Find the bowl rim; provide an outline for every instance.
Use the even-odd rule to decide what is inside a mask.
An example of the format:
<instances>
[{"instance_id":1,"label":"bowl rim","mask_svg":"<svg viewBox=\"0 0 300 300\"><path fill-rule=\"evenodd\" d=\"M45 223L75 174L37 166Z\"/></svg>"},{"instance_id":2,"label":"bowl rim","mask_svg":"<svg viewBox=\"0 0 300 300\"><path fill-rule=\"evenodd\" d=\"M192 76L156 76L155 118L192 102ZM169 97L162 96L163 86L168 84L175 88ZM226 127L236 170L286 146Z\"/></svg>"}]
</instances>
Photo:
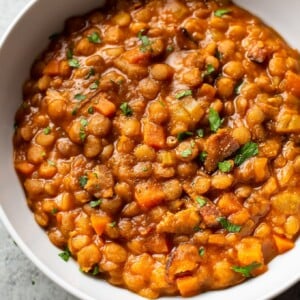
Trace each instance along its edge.
<instances>
[{"instance_id":1,"label":"bowl rim","mask_svg":"<svg viewBox=\"0 0 300 300\"><path fill-rule=\"evenodd\" d=\"M10 221L2 206L1 201L0 202L0 220L3 223L4 227L8 232L10 236L16 243L21 250L32 263L45 275L63 289L75 297L84 300L94 300L96 299L88 295L75 286L68 283L64 278L59 276L40 259L36 256L29 246L27 246ZM41 0L30 0L17 14L6 28L0 40L0 53L3 46L8 38L15 27L31 8L32 8ZM272 291L266 293L255 300L262 300L274 298L300 280L300 270L298 274L294 274L293 278L289 277L287 278L278 286L274 286ZM143 299L145 299L135 294L134 296ZM197 299L199 298L191 297L191 299ZM220 292L223 290L219 290L216 292ZM299 240L297 244L300 244ZM168 298L172 300L172 297Z\"/></svg>"}]
</instances>

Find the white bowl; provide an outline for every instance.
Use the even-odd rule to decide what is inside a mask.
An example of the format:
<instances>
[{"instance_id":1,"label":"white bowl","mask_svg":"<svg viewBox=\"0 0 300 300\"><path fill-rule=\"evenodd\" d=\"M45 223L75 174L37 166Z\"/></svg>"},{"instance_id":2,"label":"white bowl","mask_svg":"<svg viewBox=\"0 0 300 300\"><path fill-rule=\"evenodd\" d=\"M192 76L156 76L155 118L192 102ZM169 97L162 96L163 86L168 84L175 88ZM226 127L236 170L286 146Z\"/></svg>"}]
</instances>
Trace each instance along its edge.
<instances>
[{"instance_id":1,"label":"white bowl","mask_svg":"<svg viewBox=\"0 0 300 300\"><path fill-rule=\"evenodd\" d=\"M1 192L0 201L0 217L13 238L28 257L51 279L71 293L81 299L142 299L142 298L124 289L113 287L104 281L85 276L78 270L78 265L72 261L66 263L57 256L59 250L52 245L44 231L36 224L26 204L24 194L13 167L12 155L13 151L12 142L14 114L22 100L21 90L22 84L29 74L30 67L34 59L47 45L49 35L62 29L63 21L70 16L84 13L102 4L105 1L93 0L34 0L26 7L9 29L0 43L0 137L1 141L0 156L0 188ZM254 279L237 286L224 290L205 293L192 299L210 300L215 299L235 299L252 300L267 299L273 297L300 279L300 239L294 249L284 255L279 256L270 263L268 272ZM299 15L300 7L300 0L294 0L284 1L280 0L238 0L234 2L253 12L278 31L294 47L300 49L300 37L299 33L300 21ZM161 299L180 299L178 297Z\"/></svg>"}]
</instances>

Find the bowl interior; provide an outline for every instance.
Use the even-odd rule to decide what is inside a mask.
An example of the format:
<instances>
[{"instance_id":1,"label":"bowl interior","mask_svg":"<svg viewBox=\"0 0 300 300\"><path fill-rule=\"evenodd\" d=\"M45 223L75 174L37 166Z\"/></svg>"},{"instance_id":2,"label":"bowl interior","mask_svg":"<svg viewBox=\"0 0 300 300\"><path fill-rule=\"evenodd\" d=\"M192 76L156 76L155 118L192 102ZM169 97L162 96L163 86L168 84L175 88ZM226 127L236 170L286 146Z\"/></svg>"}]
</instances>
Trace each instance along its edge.
<instances>
[{"instance_id":1,"label":"bowl interior","mask_svg":"<svg viewBox=\"0 0 300 300\"><path fill-rule=\"evenodd\" d=\"M125 290L113 287L103 281L84 275L78 270L78 266L72 261L66 263L56 256L60 251L51 244L46 235L36 224L31 213L27 207L20 184L13 168L12 157L12 142L14 115L22 100L21 91L22 84L28 76L30 67L34 59L47 45L49 35L62 29L63 21L70 16L84 13L103 4L104 1L94 0L51 0L53 1L41 0L31 2L20 15L17 21L10 28L9 32L0 43L0 101L1 105L0 116L1 123L0 128L1 149L0 162L0 185L1 189L0 204L0 216L12 236L21 248L34 263L52 279L73 294L81 299L108 299L108 294L111 299L143 299ZM232 288L220 291L206 293L200 296L202 300L217 299L239 299L242 294L244 300L257 299L265 299L273 296L296 281L300 279L300 261L298 257L300 246L299 240L295 248L285 255L278 257L271 263L269 272L253 280ZM287 9L285 0L262 0L258 1L236 0L236 3L248 9L260 17L277 31L294 47L300 49L300 38L298 30L300 23L299 15L300 7L300 0L289 0L289 8Z\"/></svg>"}]
</instances>

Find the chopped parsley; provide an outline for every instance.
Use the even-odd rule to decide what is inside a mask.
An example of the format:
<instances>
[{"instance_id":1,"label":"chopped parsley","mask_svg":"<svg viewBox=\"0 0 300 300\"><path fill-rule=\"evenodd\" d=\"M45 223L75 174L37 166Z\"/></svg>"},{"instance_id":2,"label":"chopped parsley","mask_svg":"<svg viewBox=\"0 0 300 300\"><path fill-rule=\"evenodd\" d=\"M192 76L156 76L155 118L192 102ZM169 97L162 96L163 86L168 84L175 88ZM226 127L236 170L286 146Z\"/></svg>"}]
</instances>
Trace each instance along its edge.
<instances>
[{"instance_id":1,"label":"chopped parsley","mask_svg":"<svg viewBox=\"0 0 300 300\"><path fill-rule=\"evenodd\" d=\"M94 68L90 68L88 73L86 77L85 78L85 79L89 79L90 77L95 75L95 69Z\"/></svg>"},{"instance_id":2,"label":"chopped parsley","mask_svg":"<svg viewBox=\"0 0 300 300\"><path fill-rule=\"evenodd\" d=\"M80 176L79 179L79 184L81 188L84 188L88 181L88 178L85 174L84 176Z\"/></svg>"},{"instance_id":3,"label":"chopped parsley","mask_svg":"<svg viewBox=\"0 0 300 300\"><path fill-rule=\"evenodd\" d=\"M102 203L102 199L99 199L91 201L89 203L92 208L94 208L100 206Z\"/></svg>"},{"instance_id":4,"label":"chopped parsley","mask_svg":"<svg viewBox=\"0 0 300 300\"><path fill-rule=\"evenodd\" d=\"M47 161L50 166L56 166L56 163L53 161L48 159Z\"/></svg>"},{"instance_id":5,"label":"chopped parsley","mask_svg":"<svg viewBox=\"0 0 300 300\"><path fill-rule=\"evenodd\" d=\"M47 135L51 133L51 127L49 126L45 128L44 128L43 132L46 136Z\"/></svg>"},{"instance_id":6,"label":"chopped parsley","mask_svg":"<svg viewBox=\"0 0 300 300\"><path fill-rule=\"evenodd\" d=\"M192 90L186 90L182 91L176 94L175 97L176 99L180 99L187 96L191 96L192 94Z\"/></svg>"},{"instance_id":7,"label":"chopped parsley","mask_svg":"<svg viewBox=\"0 0 300 300\"><path fill-rule=\"evenodd\" d=\"M233 224L230 222L224 217L220 217L217 219L218 221L224 229L226 229L228 232L235 233L240 231L242 226Z\"/></svg>"},{"instance_id":8,"label":"chopped parsley","mask_svg":"<svg viewBox=\"0 0 300 300\"><path fill-rule=\"evenodd\" d=\"M91 84L89 88L92 90L94 90L98 89L99 85L99 80L96 80L95 82Z\"/></svg>"},{"instance_id":9,"label":"chopped parsley","mask_svg":"<svg viewBox=\"0 0 300 300\"><path fill-rule=\"evenodd\" d=\"M54 215L58 212L58 209L57 208L54 208L51 210L51 214Z\"/></svg>"},{"instance_id":10,"label":"chopped parsley","mask_svg":"<svg viewBox=\"0 0 300 300\"><path fill-rule=\"evenodd\" d=\"M99 274L100 273L99 268L99 266L97 265L95 265L92 271L92 275L95 276Z\"/></svg>"},{"instance_id":11,"label":"chopped parsley","mask_svg":"<svg viewBox=\"0 0 300 300\"><path fill-rule=\"evenodd\" d=\"M193 135L193 132L187 131L182 132L178 133L177 137L178 141L182 141Z\"/></svg>"},{"instance_id":12,"label":"chopped parsley","mask_svg":"<svg viewBox=\"0 0 300 300\"><path fill-rule=\"evenodd\" d=\"M109 226L113 228L114 227L115 227L117 223L118 222L114 221L110 223L109 222Z\"/></svg>"},{"instance_id":13,"label":"chopped parsley","mask_svg":"<svg viewBox=\"0 0 300 300\"><path fill-rule=\"evenodd\" d=\"M215 71L215 69L213 65L212 64L208 64L206 67L206 69L204 73L204 77L207 76L208 76L214 73Z\"/></svg>"},{"instance_id":14,"label":"chopped parsley","mask_svg":"<svg viewBox=\"0 0 300 300\"><path fill-rule=\"evenodd\" d=\"M71 60L73 57L73 50L69 48L68 48L66 52L66 55L67 59Z\"/></svg>"},{"instance_id":15,"label":"chopped parsley","mask_svg":"<svg viewBox=\"0 0 300 300\"><path fill-rule=\"evenodd\" d=\"M236 95L239 95L240 93L240 91L243 84L243 81L241 81L235 86L234 91Z\"/></svg>"},{"instance_id":16,"label":"chopped parsley","mask_svg":"<svg viewBox=\"0 0 300 300\"><path fill-rule=\"evenodd\" d=\"M88 112L89 114L93 114L94 112L94 106L93 108L92 106L88 108Z\"/></svg>"},{"instance_id":17,"label":"chopped parsley","mask_svg":"<svg viewBox=\"0 0 300 300\"><path fill-rule=\"evenodd\" d=\"M208 118L210 126L211 131L216 132L220 127L222 123L222 121L219 115L219 114L215 109L211 108L209 110L209 114Z\"/></svg>"},{"instance_id":18,"label":"chopped parsley","mask_svg":"<svg viewBox=\"0 0 300 300\"><path fill-rule=\"evenodd\" d=\"M147 172L149 170L145 165L142 169L143 172Z\"/></svg>"},{"instance_id":19,"label":"chopped parsley","mask_svg":"<svg viewBox=\"0 0 300 300\"><path fill-rule=\"evenodd\" d=\"M122 110L123 115L127 116L131 116L133 112L131 108L128 103L124 102L120 105L121 112Z\"/></svg>"},{"instance_id":20,"label":"chopped parsley","mask_svg":"<svg viewBox=\"0 0 300 300\"><path fill-rule=\"evenodd\" d=\"M201 246L198 251L200 256L203 257L205 253L205 248L202 246Z\"/></svg>"},{"instance_id":21,"label":"chopped parsley","mask_svg":"<svg viewBox=\"0 0 300 300\"><path fill-rule=\"evenodd\" d=\"M206 199L203 198L203 197L197 196L199 197L195 197L197 198L195 199L197 203L198 203L200 207L204 207L207 203Z\"/></svg>"},{"instance_id":22,"label":"chopped parsley","mask_svg":"<svg viewBox=\"0 0 300 300\"><path fill-rule=\"evenodd\" d=\"M41 154L42 157L45 157L46 156L46 152L44 151L42 151Z\"/></svg>"},{"instance_id":23,"label":"chopped parsley","mask_svg":"<svg viewBox=\"0 0 300 300\"><path fill-rule=\"evenodd\" d=\"M138 36L139 41L140 39L142 46L141 44L140 51L142 52L146 52L150 50L151 50L151 42L149 38L145 35L144 34L144 30L140 30L142 31L139 31Z\"/></svg>"},{"instance_id":24,"label":"chopped parsley","mask_svg":"<svg viewBox=\"0 0 300 300\"><path fill-rule=\"evenodd\" d=\"M208 155L208 153L204 151L199 154L199 158L200 162L202 162L203 163L207 157Z\"/></svg>"},{"instance_id":25,"label":"chopped parsley","mask_svg":"<svg viewBox=\"0 0 300 300\"><path fill-rule=\"evenodd\" d=\"M255 269L260 267L261 265L261 263L254 262L246 266L240 267L242 266L233 266L232 269L234 271L241 274L243 276L249 278L247 277L252 277L252 276L251 272Z\"/></svg>"},{"instance_id":26,"label":"chopped parsley","mask_svg":"<svg viewBox=\"0 0 300 300\"><path fill-rule=\"evenodd\" d=\"M172 52L174 50L174 46L172 45L168 45L166 49L168 53L169 52Z\"/></svg>"},{"instance_id":27,"label":"chopped parsley","mask_svg":"<svg viewBox=\"0 0 300 300\"><path fill-rule=\"evenodd\" d=\"M243 147L241 147L237 153L236 158L235 156L234 163L238 166L239 166L245 161L249 158L250 158L257 155L258 153L258 144L250 141L251 142L246 143Z\"/></svg>"},{"instance_id":28,"label":"chopped parsley","mask_svg":"<svg viewBox=\"0 0 300 300\"><path fill-rule=\"evenodd\" d=\"M214 12L214 15L217 17L221 17L225 15L230 14L232 11L230 9L226 9L226 8L224 9L219 9Z\"/></svg>"},{"instance_id":29,"label":"chopped parsley","mask_svg":"<svg viewBox=\"0 0 300 300\"><path fill-rule=\"evenodd\" d=\"M81 126L86 127L88 125L88 121L86 119L82 118L80 121Z\"/></svg>"},{"instance_id":30,"label":"chopped parsley","mask_svg":"<svg viewBox=\"0 0 300 300\"><path fill-rule=\"evenodd\" d=\"M192 151L189 147L188 149L186 149L181 152L181 156L184 158L186 158L190 156L191 154L192 156Z\"/></svg>"},{"instance_id":31,"label":"chopped parsley","mask_svg":"<svg viewBox=\"0 0 300 300\"><path fill-rule=\"evenodd\" d=\"M74 117L76 115L78 111L78 107L74 107L71 113Z\"/></svg>"},{"instance_id":32,"label":"chopped parsley","mask_svg":"<svg viewBox=\"0 0 300 300\"><path fill-rule=\"evenodd\" d=\"M73 68L79 68L80 66L80 64L78 60L74 58L70 59L68 61L69 66Z\"/></svg>"},{"instance_id":33,"label":"chopped parsley","mask_svg":"<svg viewBox=\"0 0 300 300\"><path fill-rule=\"evenodd\" d=\"M97 32L93 32L92 34L87 36L87 38L89 41L90 42L96 44L102 43L101 42L101 40L99 34Z\"/></svg>"},{"instance_id":34,"label":"chopped parsley","mask_svg":"<svg viewBox=\"0 0 300 300\"><path fill-rule=\"evenodd\" d=\"M232 163L229 161L224 161L222 162L218 162L218 166L219 170L225 173L227 173L231 171L233 166L232 167Z\"/></svg>"},{"instance_id":35,"label":"chopped parsley","mask_svg":"<svg viewBox=\"0 0 300 300\"><path fill-rule=\"evenodd\" d=\"M58 254L63 260L67 262L71 256L71 253L69 249L68 248L67 246L64 251Z\"/></svg>"},{"instance_id":36,"label":"chopped parsley","mask_svg":"<svg viewBox=\"0 0 300 300\"><path fill-rule=\"evenodd\" d=\"M86 95L84 95L79 93L77 94L73 97L77 100L82 101L86 99Z\"/></svg>"},{"instance_id":37,"label":"chopped parsley","mask_svg":"<svg viewBox=\"0 0 300 300\"><path fill-rule=\"evenodd\" d=\"M202 129L198 129L196 132L198 137L203 138L204 136L204 130Z\"/></svg>"}]
</instances>

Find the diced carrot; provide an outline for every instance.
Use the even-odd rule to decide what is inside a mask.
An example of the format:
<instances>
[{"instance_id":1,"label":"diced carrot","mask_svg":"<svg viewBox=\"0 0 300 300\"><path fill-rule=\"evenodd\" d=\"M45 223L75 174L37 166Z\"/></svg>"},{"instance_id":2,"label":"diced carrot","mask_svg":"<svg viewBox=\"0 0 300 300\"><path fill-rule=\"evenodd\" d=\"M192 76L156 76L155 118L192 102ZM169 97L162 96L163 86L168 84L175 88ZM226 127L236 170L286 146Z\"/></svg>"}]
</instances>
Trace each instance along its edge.
<instances>
[{"instance_id":1,"label":"diced carrot","mask_svg":"<svg viewBox=\"0 0 300 300\"><path fill-rule=\"evenodd\" d=\"M164 148L165 144L165 135L163 127L154 123L150 122L146 122L143 129L144 143L155 148L160 148L158 149Z\"/></svg>"},{"instance_id":2,"label":"diced carrot","mask_svg":"<svg viewBox=\"0 0 300 300\"><path fill-rule=\"evenodd\" d=\"M294 242L286 238L281 237L275 234L273 236L276 246L278 250L279 254L281 254L293 248L294 246Z\"/></svg>"},{"instance_id":3,"label":"diced carrot","mask_svg":"<svg viewBox=\"0 0 300 300\"><path fill-rule=\"evenodd\" d=\"M91 218L92 227L93 227L95 231L98 235L102 235L105 229L107 224L110 222L110 218L106 216L94 215L92 215Z\"/></svg>"},{"instance_id":4,"label":"diced carrot","mask_svg":"<svg viewBox=\"0 0 300 300\"><path fill-rule=\"evenodd\" d=\"M100 98L97 104L93 105L95 110L99 112L105 116L110 117L114 115L116 111L116 107L115 104L108 100L104 98Z\"/></svg>"},{"instance_id":5,"label":"diced carrot","mask_svg":"<svg viewBox=\"0 0 300 300\"><path fill-rule=\"evenodd\" d=\"M44 75L55 76L60 74L60 62L57 60L53 59L48 62L48 63L45 67L43 71L43 73Z\"/></svg>"},{"instance_id":6,"label":"diced carrot","mask_svg":"<svg viewBox=\"0 0 300 300\"><path fill-rule=\"evenodd\" d=\"M254 262L264 264L264 261L262 249L262 244L260 240L252 237L249 237L242 239L236 248L237 248L237 253L238 261L239 259L241 265L248 265Z\"/></svg>"},{"instance_id":7,"label":"diced carrot","mask_svg":"<svg viewBox=\"0 0 300 300\"><path fill-rule=\"evenodd\" d=\"M235 213L239 211L242 207L242 206L237 197L232 193L227 193L220 197L217 205L220 210L222 213L222 214L227 216L233 213Z\"/></svg>"},{"instance_id":8,"label":"diced carrot","mask_svg":"<svg viewBox=\"0 0 300 300\"><path fill-rule=\"evenodd\" d=\"M165 197L164 193L160 187L153 184L147 184L142 183L135 186L135 198L138 203L141 207L141 208L146 209L150 208L159 204L163 201Z\"/></svg>"},{"instance_id":9,"label":"diced carrot","mask_svg":"<svg viewBox=\"0 0 300 300\"><path fill-rule=\"evenodd\" d=\"M293 94L294 96L299 97L300 97L300 75L294 73L290 71L289 70L286 74L285 78L286 80L286 90Z\"/></svg>"},{"instance_id":10,"label":"diced carrot","mask_svg":"<svg viewBox=\"0 0 300 300\"><path fill-rule=\"evenodd\" d=\"M15 164L15 166L16 170L24 175L30 175L34 170L35 166L32 164L25 161L24 162L20 162Z\"/></svg>"},{"instance_id":11,"label":"diced carrot","mask_svg":"<svg viewBox=\"0 0 300 300\"><path fill-rule=\"evenodd\" d=\"M178 289L181 295L182 296L186 297L194 295L198 293L201 287L197 278L197 277L190 276L186 276L177 279L176 282Z\"/></svg>"},{"instance_id":12,"label":"diced carrot","mask_svg":"<svg viewBox=\"0 0 300 300\"><path fill-rule=\"evenodd\" d=\"M123 56L130 64L135 64L146 65L148 64L151 57L151 52L149 51L142 52L139 48L135 48L131 50L125 52Z\"/></svg>"}]
</instances>

